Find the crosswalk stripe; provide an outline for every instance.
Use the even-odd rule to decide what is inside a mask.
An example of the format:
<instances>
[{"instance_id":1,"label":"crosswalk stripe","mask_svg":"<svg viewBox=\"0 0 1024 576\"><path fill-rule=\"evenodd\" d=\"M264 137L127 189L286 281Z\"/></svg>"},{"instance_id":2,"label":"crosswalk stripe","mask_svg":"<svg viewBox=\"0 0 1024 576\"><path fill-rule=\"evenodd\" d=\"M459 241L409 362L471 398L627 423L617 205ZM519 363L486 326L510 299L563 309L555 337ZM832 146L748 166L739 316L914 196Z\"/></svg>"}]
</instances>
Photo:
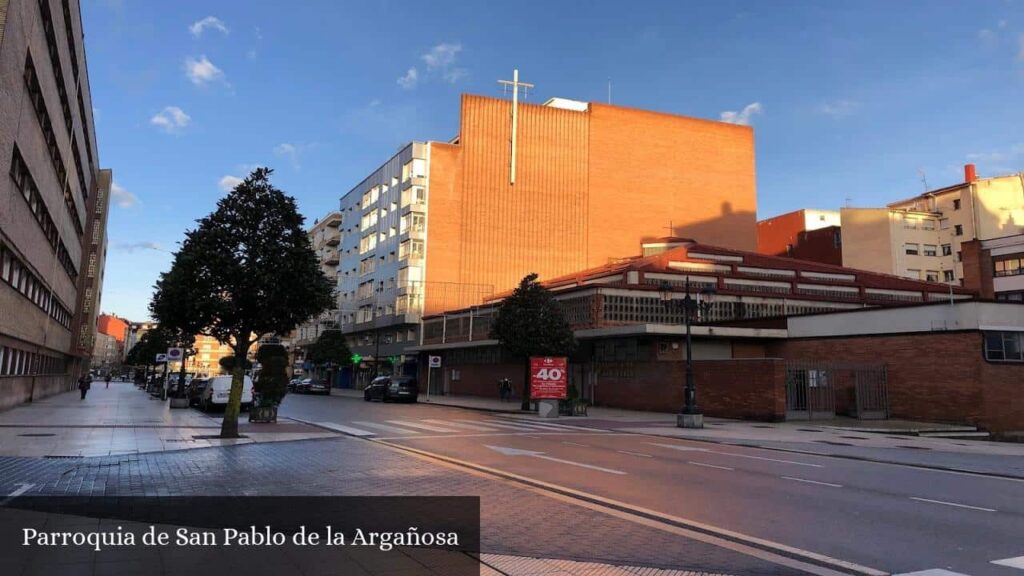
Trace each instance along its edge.
<instances>
[{"instance_id":1,"label":"crosswalk stripe","mask_svg":"<svg viewBox=\"0 0 1024 576\"><path fill-rule=\"evenodd\" d=\"M963 574L943 569L928 569L914 572L895 574L892 576L968 576Z\"/></svg>"},{"instance_id":2,"label":"crosswalk stripe","mask_svg":"<svg viewBox=\"0 0 1024 576\"><path fill-rule=\"evenodd\" d=\"M558 423L550 422L538 422L531 420L522 423L532 426L537 426L548 427L558 429L568 429L595 432L607 432L607 430L589 427ZM509 417L509 421L521 422L524 420L516 417Z\"/></svg>"},{"instance_id":3,"label":"crosswalk stripe","mask_svg":"<svg viewBox=\"0 0 1024 576\"><path fill-rule=\"evenodd\" d=\"M991 561L992 564L1004 566L1012 568L1020 569L1024 569L1024 556L1018 556L1020 557L1009 558L998 560Z\"/></svg>"},{"instance_id":4,"label":"crosswalk stripe","mask_svg":"<svg viewBox=\"0 0 1024 576\"><path fill-rule=\"evenodd\" d=\"M488 432L492 432L499 431L498 428L493 427L481 426L476 424L462 423L436 419L424 419L421 421L430 423L464 428L468 430Z\"/></svg>"},{"instance_id":5,"label":"crosswalk stripe","mask_svg":"<svg viewBox=\"0 0 1024 576\"><path fill-rule=\"evenodd\" d=\"M342 425L331 422L315 422L316 425L321 427L351 435L360 437L373 436L377 434L374 432Z\"/></svg>"},{"instance_id":6,"label":"crosswalk stripe","mask_svg":"<svg viewBox=\"0 0 1024 576\"><path fill-rule=\"evenodd\" d=\"M449 433L454 432L459 432L459 430L434 426L407 421L399 420L388 420L388 422L402 426L421 429L436 432L445 432Z\"/></svg>"},{"instance_id":7,"label":"crosswalk stripe","mask_svg":"<svg viewBox=\"0 0 1024 576\"><path fill-rule=\"evenodd\" d=\"M543 429L534 426L517 424L500 423L492 420L485 421L486 425L491 426L496 426L502 428L520 431L526 431L535 432Z\"/></svg>"},{"instance_id":8,"label":"crosswalk stripe","mask_svg":"<svg viewBox=\"0 0 1024 576\"><path fill-rule=\"evenodd\" d=\"M375 428L383 430L388 432L410 434L420 434L420 432L418 431L395 427L368 421L355 421L353 424Z\"/></svg>"}]
</instances>

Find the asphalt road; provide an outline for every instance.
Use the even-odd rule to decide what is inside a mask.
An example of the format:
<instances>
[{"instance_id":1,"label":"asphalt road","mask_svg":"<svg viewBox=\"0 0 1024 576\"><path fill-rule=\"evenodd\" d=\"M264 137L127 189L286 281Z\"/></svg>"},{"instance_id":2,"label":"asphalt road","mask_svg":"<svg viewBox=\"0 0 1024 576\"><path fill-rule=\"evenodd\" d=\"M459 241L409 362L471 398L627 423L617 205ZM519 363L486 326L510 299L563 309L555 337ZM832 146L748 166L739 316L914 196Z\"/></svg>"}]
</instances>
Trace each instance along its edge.
<instances>
[{"instance_id":1,"label":"asphalt road","mask_svg":"<svg viewBox=\"0 0 1024 576\"><path fill-rule=\"evenodd\" d=\"M1012 480L834 458L587 429L570 419L559 419L554 425L495 414L436 406L369 403L347 398L291 395L282 406L281 416L298 418L366 439L411 448L580 492L581 496L612 500L625 510L645 510L704 526L712 532L728 531L798 549L798 554L818 555L887 573L903 573L938 569L966 575L1024 576L1024 481Z\"/></svg>"}]
</instances>

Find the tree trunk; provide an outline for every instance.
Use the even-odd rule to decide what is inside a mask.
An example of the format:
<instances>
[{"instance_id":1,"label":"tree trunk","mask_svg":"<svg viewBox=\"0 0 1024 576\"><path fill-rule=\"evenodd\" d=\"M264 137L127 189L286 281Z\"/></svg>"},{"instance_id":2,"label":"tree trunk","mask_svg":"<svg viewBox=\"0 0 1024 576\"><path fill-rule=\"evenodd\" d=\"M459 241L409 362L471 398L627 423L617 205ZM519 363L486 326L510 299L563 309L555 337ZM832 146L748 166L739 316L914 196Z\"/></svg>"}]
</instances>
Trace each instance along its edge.
<instances>
[{"instance_id":1,"label":"tree trunk","mask_svg":"<svg viewBox=\"0 0 1024 576\"><path fill-rule=\"evenodd\" d=\"M245 366L249 345L247 332L243 343L242 338L236 339L235 353L235 365L232 371L232 382L228 402L225 409L220 438L238 438L238 419L240 411L241 398L244 386Z\"/></svg>"},{"instance_id":2,"label":"tree trunk","mask_svg":"<svg viewBox=\"0 0 1024 576\"><path fill-rule=\"evenodd\" d=\"M529 411L531 407L530 380L531 380L530 359L528 357L525 362L524 373L524 380L522 397L521 410L524 411Z\"/></svg>"},{"instance_id":3,"label":"tree trunk","mask_svg":"<svg viewBox=\"0 0 1024 576\"><path fill-rule=\"evenodd\" d=\"M187 352L183 350L181 365L179 372L178 388L176 395L177 398L185 398L185 378L186 370L185 366L187 357Z\"/></svg>"}]
</instances>

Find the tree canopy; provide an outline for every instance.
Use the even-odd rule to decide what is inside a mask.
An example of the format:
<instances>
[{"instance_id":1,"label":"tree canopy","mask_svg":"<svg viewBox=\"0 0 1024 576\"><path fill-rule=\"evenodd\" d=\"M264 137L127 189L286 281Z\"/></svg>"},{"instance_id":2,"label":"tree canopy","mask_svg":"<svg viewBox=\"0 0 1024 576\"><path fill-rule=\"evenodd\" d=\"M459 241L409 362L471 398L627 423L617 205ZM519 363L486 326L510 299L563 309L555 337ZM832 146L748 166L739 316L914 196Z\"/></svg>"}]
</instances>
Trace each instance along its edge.
<instances>
[{"instance_id":1,"label":"tree canopy","mask_svg":"<svg viewBox=\"0 0 1024 576\"><path fill-rule=\"evenodd\" d=\"M326 330L319 335L316 341L308 346L306 350L306 360L315 365L331 365L340 366L350 364L352 354L347 344L343 333L339 330Z\"/></svg>"},{"instance_id":2,"label":"tree canopy","mask_svg":"<svg viewBox=\"0 0 1024 576\"><path fill-rule=\"evenodd\" d=\"M257 168L218 203L215 211L198 221L197 228L187 232L170 271L163 275L157 286L161 302L154 301L155 311L176 319L185 316L181 323L201 327L201 331L233 347L235 357L246 357L252 345L269 333L289 333L299 323L333 306L333 284L321 271L294 200L270 184L271 168ZM222 437L238 437L237 424L244 372L242 364L234 366L232 387L221 431Z\"/></svg>"},{"instance_id":3,"label":"tree canopy","mask_svg":"<svg viewBox=\"0 0 1024 576\"><path fill-rule=\"evenodd\" d=\"M563 356L572 353L576 347L576 342L571 328L565 319L551 292L537 281L538 275L534 273L524 277L511 295L503 300L497 311L490 333L491 338L496 339L509 354L525 362L525 374L522 406L525 411L530 405L529 384L529 356Z\"/></svg>"}]
</instances>

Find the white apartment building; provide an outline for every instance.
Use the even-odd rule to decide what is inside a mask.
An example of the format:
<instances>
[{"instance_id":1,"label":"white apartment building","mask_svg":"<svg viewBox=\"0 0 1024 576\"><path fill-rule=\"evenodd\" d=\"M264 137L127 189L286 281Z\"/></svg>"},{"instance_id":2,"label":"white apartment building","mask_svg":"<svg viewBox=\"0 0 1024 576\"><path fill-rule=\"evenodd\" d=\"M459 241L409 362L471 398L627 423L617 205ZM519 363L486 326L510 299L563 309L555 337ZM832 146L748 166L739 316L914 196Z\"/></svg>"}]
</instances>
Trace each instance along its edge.
<instances>
[{"instance_id":1,"label":"white apartment building","mask_svg":"<svg viewBox=\"0 0 1024 576\"><path fill-rule=\"evenodd\" d=\"M928 192L881 208L842 208L841 213L843 266L892 274L914 279L962 284L964 276L962 243L974 240L987 240L1024 233L1024 173L988 178L977 178L973 165L966 165L964 182Z\"/></svg>"}]
</instances>

